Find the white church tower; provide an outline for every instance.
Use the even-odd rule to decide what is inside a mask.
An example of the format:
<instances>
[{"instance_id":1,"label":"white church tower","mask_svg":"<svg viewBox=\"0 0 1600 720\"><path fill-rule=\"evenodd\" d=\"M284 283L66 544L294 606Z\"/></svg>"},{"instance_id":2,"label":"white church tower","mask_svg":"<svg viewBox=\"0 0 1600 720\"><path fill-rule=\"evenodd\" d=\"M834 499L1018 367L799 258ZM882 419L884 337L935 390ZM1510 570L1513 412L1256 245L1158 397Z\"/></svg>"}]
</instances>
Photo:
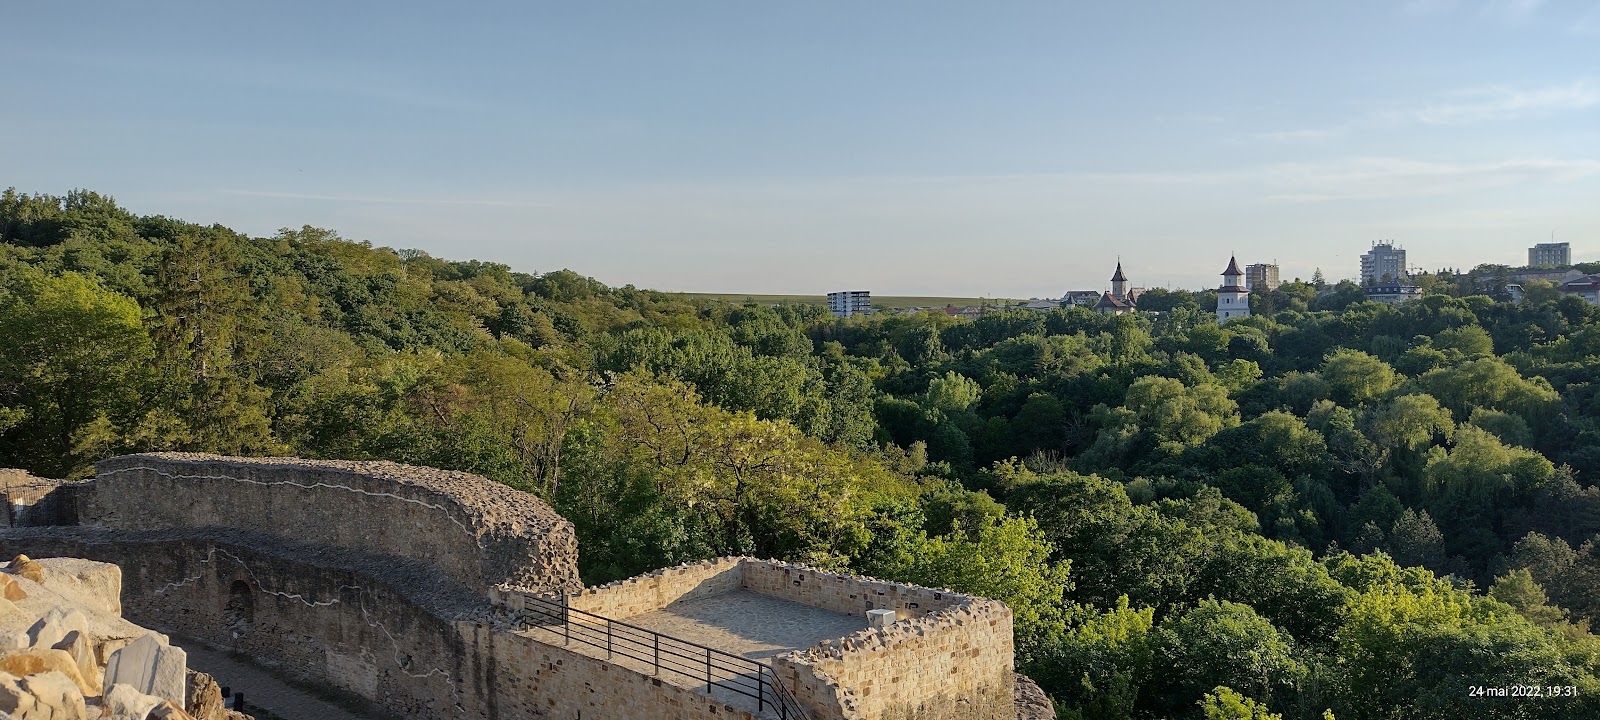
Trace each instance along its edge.
<instances>
[{"instance_id":1,"label":"white church tower","mask_svg":"<svg viewBox=\"0 0 1600 720\"><path fill-rule=\"evenodd\" d=\"M1234 257L1230 257L1230 263L1222 274L1223 282L1217 291L1217 316L1219 323L1224 323L1231 319L1249 316L1249 291L1242 282L1244 274L1239 268Z\"/></svg>"}]
</instances>

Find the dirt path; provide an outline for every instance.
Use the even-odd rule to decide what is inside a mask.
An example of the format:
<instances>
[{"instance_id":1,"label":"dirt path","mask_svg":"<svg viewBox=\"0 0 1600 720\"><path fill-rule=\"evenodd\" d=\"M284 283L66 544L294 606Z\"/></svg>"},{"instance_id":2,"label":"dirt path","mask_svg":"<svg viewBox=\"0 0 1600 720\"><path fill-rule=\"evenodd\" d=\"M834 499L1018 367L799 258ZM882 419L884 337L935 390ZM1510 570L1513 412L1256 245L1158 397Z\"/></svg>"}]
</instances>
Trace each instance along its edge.
<instances>
[{"instance_id":1,"label":"dirt path","mask_svg":"<svg viewBox=\"0 0 1600 720\"><path fill-rule=\"evenodd\" d=\"M174 637L173 641L187 652L189 668L210 674L220 686L230 687L233 692L243 692L248 706L246 711L254 714L258 708L267 710L274 716L290 720L379 720L376 716L359 713L331 703L312 694L288 684L269 671L254 664L206 647L200 643ZM265 720L262 714L256 714L258 720ZM232 697L225 698L231 708Z\"/></svg>"}]
</instances>

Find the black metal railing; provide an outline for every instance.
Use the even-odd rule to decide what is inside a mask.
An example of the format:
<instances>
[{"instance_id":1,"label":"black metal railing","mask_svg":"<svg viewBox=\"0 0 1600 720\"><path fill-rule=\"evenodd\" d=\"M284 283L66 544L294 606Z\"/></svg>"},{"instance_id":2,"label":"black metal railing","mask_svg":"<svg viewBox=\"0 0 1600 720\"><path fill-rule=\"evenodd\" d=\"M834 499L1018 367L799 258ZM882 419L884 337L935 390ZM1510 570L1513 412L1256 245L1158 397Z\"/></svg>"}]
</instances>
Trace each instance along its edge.
<instances>
[{"instance_id":1,"label":"black metal railing","mask_svg":"<svg viewBox=\"0 0 1600 720\"><path fill-rule=\"evenodd\" d=\"M719 689L755 700L757 712L774 712L780 720L809 720L808 716L785 685L778 679L769 665L702 645L569 607L561 600L524 595L525 620L549 632L559 634L566 643L577 642L605 651L608 660L620 656L649 665L653 674L660 677L664 672L686 680L694 686L704 685L707 694L715 698L715 690Z\"/></svg>"}]
</instances>

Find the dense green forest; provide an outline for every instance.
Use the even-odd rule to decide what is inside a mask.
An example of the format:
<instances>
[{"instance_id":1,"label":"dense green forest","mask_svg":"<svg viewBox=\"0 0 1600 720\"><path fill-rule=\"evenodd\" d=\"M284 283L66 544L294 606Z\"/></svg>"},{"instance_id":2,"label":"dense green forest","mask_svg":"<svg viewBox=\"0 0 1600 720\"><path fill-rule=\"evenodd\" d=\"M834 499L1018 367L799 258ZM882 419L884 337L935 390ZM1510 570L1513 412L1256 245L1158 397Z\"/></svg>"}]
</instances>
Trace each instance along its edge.
<instances>
[{"instance_id":1,"label":"dense green forest","mask_svg":"<svg viewBox=\"0 0 1600 720\"><path fill-rule=\"evenodd\" d=\"M1198 293L1154 293L1147 304L1165 311L1114 317L1077 309L996 312L973 322L931 314L834 319L818 306L735 306L599 282L567 270L527 275L493 262L443 260L415 250L389 250L308 226L262 239L160 216L137 216L92 191L53 196L0 195L0 463L55 477L84 477L107 455L161 449L397 461L473 471L543 497L578 526L585 580L600 582L683 561L733 554L768 556L999 597L1016 610L1019 669L1042 683L1064 718L1571 718L1600 716L1600 523L1600 322L1600 308L1533 287L1520 305L1495 299L1504 288L1438 280L1423 299L1399 307L1366 303L1356 286L1292 283L1256 298L1258 315L1219 327ZM1574 697L1471 698L1474 686L1573 688Z\"/></svg>"}]
</instances>

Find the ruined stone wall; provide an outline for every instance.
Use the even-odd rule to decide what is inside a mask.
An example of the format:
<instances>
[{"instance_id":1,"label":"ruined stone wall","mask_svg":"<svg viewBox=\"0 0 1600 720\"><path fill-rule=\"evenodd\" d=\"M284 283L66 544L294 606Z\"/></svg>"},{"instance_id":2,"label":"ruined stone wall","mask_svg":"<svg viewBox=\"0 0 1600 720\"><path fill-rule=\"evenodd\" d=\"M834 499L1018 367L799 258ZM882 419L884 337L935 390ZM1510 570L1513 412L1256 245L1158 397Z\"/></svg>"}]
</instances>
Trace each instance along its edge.
<instances>
[{"instance_id":1,"label":"ruined stone wall","mask_svg":"<svg viewBox=\"0 0 1600 720\"><path fill-rule=\"evenodd\" d=\"M747 711L712 699L701 693L602 660L542 643L525 634L490 631L488 627L460 625L467 646L478 662L470 668L470 680L493 705L484 709L483 716L497 718L546 718L557 720L766 720Z\"/></svg>"},{"instance_id":2,"label":"ruined stone wall","mask_svg":"<svg viewBox=\"0 0 1600 720\"><path fill-rule=\"evenodd\" d=\"M79 506L82 496L92 489L92 482L69 482L36 477L22 470L0 469L0 503L5 506L4 526L15 527L66 525L77 524Z\"/></svg>"},{"instance_id":3,"label":"ruined stone wall","mask_svg":"<svg viewBox=\"0 0 1600 720\"><path fill-rule=\"evenodd\" d=\"M895 583L868 578L821 571L803 565L748 559L742 565L742 586L752 591L843 614L862 615L872 609L895 609L899 619L917 617L948 608L972 599L949 591Z\"/></svg>"},{"instance_id":4,"label":"ruined stone wall","mask_svg":"<svg viewBox=\"0 0 1600 720\"><path fill-rule=\"evenodd\" d=\"M385 462L310 461L290 458L231 458L207 455L162 453L116 457L97 464L95 489L83 524L130 530L224 527L425 562L480 593L499 585L536 589L579 589L574 527L537 498L475 475Z\"/></svg>"},{"instance_id":5,"label":"ruined stone wall","mask_svg":"<svg viewBox=\"0 0 1600 720\"><path fill-rule=\"evenodd\" d=\"M740 589L742 577L741 565L749 559L732 557L676 566L568 594L565 599L571 608L618 620L660 609L674 602L691 600Z\"/></svg>"},{"instance_id":6,"label":"ruined stone wall","mask_svg":"<svg viewBox=\"0 0 1600 720\"><path fill-rule=\"evenodd\" d=\"M33 557L72 556L113 563L122 568L123 613L130 621L239 652L294 677L354 693L403 718L479 718L473 709L485 703L465 697L458 681L471 663L452 619L487 617L479 599L468 589L421 566L409 566L351 552L323 551L312 561L300 548L268 538L233 533L225 541L198 531L111 532L81 527L0 532L0 554L26 553Z\"/></svg>"},{"instance_id":7,"label":"ruined stone wall","mask_svg":"<svg viewBox=\"0 0 1600 720\"><path fill-rule=\"evenodd\" d=\"M1009 720L1015 717L1011 610L997 601L969 598L967 602L916 618L899 621L883 628L867 628L838 641L826 641L817 648L777 656L773 664L776 672L815 717L886 720Z\"/></svg>"},{"instance_id":8,"label":"ruined stone wall","mask_svg":"<svg viewBox=\"0 0 1600 720\"><path fill-rule=\"evenodd\" d=\"M772 663L777 674L816 720L996 720L1015 717L1011 611L1001 603L949 591L826 572L805 566L733 556L674 567L566 595L569 606L618 620L659 609L674 601L694 599L741 588L830 611L859 616L872 609L895 609L900 620L884 628L870 628L814 648L778 655ZM525 593L507 590L491 593L491 601L512 611L523 610Z\"/></svg>"}]
</instances>

